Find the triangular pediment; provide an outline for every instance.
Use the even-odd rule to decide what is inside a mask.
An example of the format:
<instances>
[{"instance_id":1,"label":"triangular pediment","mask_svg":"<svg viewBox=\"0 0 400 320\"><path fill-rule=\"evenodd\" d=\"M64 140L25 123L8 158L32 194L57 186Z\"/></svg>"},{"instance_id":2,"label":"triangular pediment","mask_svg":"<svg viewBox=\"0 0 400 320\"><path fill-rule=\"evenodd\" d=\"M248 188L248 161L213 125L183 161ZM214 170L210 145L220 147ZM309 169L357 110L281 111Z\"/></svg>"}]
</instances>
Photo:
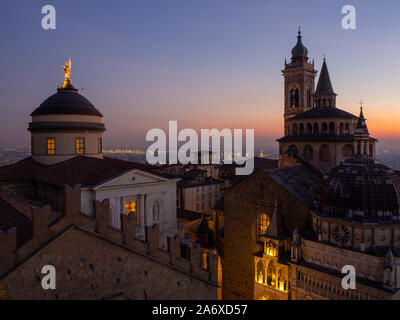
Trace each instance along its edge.
<instances>
[{"instance_id":1,"label":"triangular pediment","mask_svg":"<svg viewBox=\"0 0 400 320\"><path fill-rule=\"evenodd\" d=\"M123 186L151 184L160 183L168 181L168 179L155 175L151 173L136 169L134 169L101 183L94 187L94 189L109 187L114 187Z\"/></svg>"}]
</instances>

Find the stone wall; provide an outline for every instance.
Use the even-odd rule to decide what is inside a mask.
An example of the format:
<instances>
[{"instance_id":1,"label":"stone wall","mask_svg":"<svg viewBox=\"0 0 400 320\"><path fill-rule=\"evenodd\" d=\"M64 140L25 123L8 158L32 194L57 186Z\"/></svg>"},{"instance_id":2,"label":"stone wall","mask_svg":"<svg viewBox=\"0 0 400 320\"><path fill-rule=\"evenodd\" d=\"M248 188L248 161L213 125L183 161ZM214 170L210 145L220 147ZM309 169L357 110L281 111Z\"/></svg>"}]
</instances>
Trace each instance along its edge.
<instances>
[{"instance_id":1,"label":"stone wall","mask_svg":"<svg viewBox=\"0 0 400 320\"><path fill-rule=\"evenodd\" d=\"M12 229L5 233L0 231L0 279L12 299L217 299L218 279L218 256L208 253L208 266L203 265L203 251L199 246L190 244L190 256L188 260L181 258L182 235L177 235L168 239L169 249L165 251L159 248L159 226L146 227L146 241L136 239L134 216L121 215L122 230L116 230L109 226L109 200L95 202L95 218L85 216L80 213L80 187L65 187L65 215L55 223L51 223L51 208L32 208L34 238L21 248L16 248L16 230ZM53 265L56 269L56 290L44 290L41 285L41 270L44 265Z\"/></svg>"}]
</instances>

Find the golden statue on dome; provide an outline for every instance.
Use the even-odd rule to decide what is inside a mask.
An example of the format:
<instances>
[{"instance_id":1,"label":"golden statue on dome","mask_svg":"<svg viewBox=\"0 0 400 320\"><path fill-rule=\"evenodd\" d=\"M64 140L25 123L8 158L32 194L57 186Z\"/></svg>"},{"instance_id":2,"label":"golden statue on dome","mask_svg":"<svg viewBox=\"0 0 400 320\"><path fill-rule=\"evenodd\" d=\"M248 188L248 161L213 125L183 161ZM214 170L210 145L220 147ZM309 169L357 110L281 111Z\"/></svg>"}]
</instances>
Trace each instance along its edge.
<instances>
[{"instance_id":1,"label":"golden statue on dome","mask_svg":"<svg viewBox=\"0 0 400 320\"><path fill-rule=\"evenodd\" d=\"M63 63L64 75L64 80L62 88L65 88L71 85L70 75L71 71L71 60L69 57L68 61L67 59L64 65Z\"/></svg>"}]
</instances>

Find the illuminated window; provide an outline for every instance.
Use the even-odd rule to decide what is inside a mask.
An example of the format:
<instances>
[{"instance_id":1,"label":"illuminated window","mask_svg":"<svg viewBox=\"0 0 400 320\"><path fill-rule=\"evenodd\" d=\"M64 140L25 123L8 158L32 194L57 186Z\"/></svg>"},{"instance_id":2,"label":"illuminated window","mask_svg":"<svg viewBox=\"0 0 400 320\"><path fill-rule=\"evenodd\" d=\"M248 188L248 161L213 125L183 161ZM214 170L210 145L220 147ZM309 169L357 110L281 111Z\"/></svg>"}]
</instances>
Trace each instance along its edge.
<instances>
[{"instance_id":1,"label":"illuminated window","mask_svg":"<svg viewBox=\"0 0 400 320\"><path fill-rule=\"evenodd\" d=\"M204 252L203 255L203 260L202 258L203 262L202 260L203 264L203 269L205 270L209 270L209 257L208 252Z\"/></svg>"},{"instance_id":2,"label":"illuminated window","mask_svg":"<svg viewBox=\"0 0 400 320\"><path fill-rule=\"evenodd\" d=\"M76 138L76 154L84 154L85 152L85 139L83 138Z\"/></svg>"},{"instance_id":3,"label":"illuminated window","mask_svg":"<svg viewBox=\"0 0 400 320\"><path fill-rule=\"evenodd\" d=\"M269 225L269 218L267 214L266 213L262 213L258 215L257 220L257 241L261 241L261 237L267 232L267 229Z\"/></svg>"},{"instance_id":4,"label":"illuminated window","mask_svg":"<svg viewBox=\"0 0 400 320\"><path fill-rule=\"evenodd\" d=\"M267 285L274 287L275 287L276 283L276 270L274 262L271 260L269 263L267 270Z\"/></svg>"},{"instance_id":5,"label":"illuminated window","mask_svg":"<svg viewBox=\"0 0 400 320\"><path fill-rule=\"evenodd\" d=\"M46 143L47 154L50 155L55 155L55 138L47 138Z\"/></svg>"},{"instance_id":6,"label":"illuminated window","mask_svg":"<svg viewBox=\"0 0 400 320\"><path fill-rule=\"evenodd\" d=\"M100 136L98 139L98 153L102 153L103 151L102 139Z\"/></svg>"},{"instance_id":7,"label":"illuminated window","mask_svg":"<svg viewBox=\"0 0 400 320\"><path fill-rule=\"evenodd\" d=\"M126 202L125 203L125 214L128 215L132 212L136 213L135 214L135 223L137 226L137 202L135 201L128 201Z\"/></svg>"}]
</instances>

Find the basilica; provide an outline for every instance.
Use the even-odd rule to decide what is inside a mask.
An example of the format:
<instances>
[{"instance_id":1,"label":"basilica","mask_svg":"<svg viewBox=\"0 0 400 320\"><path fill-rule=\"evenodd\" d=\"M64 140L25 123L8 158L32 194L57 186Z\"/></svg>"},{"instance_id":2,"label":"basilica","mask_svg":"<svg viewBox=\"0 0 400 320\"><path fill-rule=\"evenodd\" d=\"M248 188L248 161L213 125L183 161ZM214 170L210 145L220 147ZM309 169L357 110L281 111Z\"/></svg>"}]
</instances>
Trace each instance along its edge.
<instances>
[{"instance_id":1,"label":"basilica","mask_svg":"<svg viewBox=\"0 0 400 320\"><path fill-rule=\"evenodd\" d=\"M370 136L362 108L358 117L337 107L337 94L334 90L325 57L315 86L316 70L313 62L309 60L307 48L303 44L300 31L290 62L286 61L282 72L284 77L284 136L279 139L279 168L258 170L252 175L238 183L224 194L223 299L290 300L345 300L400 299L400 176L387 167L376 162L375 157L377 140ZM342 285L343 276L342 269L346 266L354 267L356 273L355 288L349 288Z\"/></svg>"}]
</instances>

